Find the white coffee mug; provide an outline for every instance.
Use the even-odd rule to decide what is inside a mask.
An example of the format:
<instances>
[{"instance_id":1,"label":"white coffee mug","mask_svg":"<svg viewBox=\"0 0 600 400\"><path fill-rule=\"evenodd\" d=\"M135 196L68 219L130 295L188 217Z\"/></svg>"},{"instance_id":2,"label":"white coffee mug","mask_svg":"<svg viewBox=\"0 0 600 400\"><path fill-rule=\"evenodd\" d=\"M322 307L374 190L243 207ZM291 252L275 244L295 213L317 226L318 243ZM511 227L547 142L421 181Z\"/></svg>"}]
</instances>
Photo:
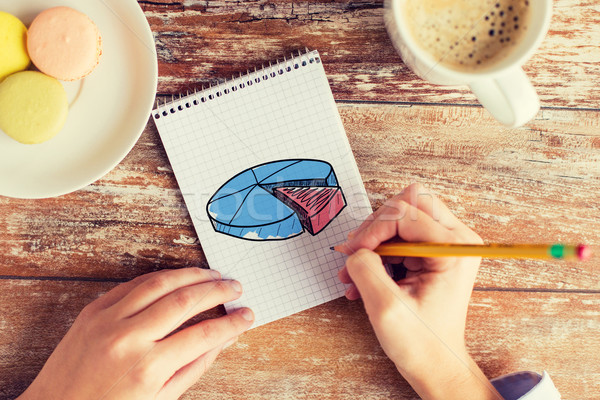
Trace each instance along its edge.
<instances>
[{"instance_id":1,"label":"white coffee mug","mask_svg":"<svg viewBox=\"0 0 600 400\"><path fill-rule=\"evenodd\" d=\"M539 99L531 83L521 67L532 55L539 46L548 30L552 12L552 0L529 0L532 14L527 32L507 57L490 67L474 72L464 72L453 70L442 65L428 53L418 46L406 25L403 13L403 4L406 0L386 0L384 17L387 30L395 47L405 63L421 78L435 84L446 85L468 85L483 106L500 122L509 127L518 127L531 120L540 109Z\"/></svg>"}]
</instances>

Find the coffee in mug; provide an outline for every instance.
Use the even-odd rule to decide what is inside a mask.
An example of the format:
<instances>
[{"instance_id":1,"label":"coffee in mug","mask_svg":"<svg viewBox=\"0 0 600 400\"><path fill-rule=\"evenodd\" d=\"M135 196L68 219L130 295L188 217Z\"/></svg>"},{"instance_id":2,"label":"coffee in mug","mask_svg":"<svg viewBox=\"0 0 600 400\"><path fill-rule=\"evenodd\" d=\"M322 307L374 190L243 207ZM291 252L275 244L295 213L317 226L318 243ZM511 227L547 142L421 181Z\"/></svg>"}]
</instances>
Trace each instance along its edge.
<instances>
[{"instance_id":1,"label":"coffee in mug","mask_svg":"<svg viewBox=\"0 0 600 400\"><path fill-rule=\"evenodd\" d=\"M509 127L516 127L524 124L535 116L540 107L538 95L521 67L533 54L543 39L549 27L553 0L385 0L384 20L392 42L406 65L420 77L434 84L449 85L468 85L480 102L499 121Z\"/></svg>"},{"instance_id":2,"label":"coffee in mug","mask_svg":"<svg viewBox=\"0 0 600 400\"><path fill-rule=\"evenodd\" d=\"M530 16L529 0L404 0L406 24L416 43L444 66L461 71L471 71L492 66L505 58L520 42L528 28Z\"/></svg>"}]
</instances>

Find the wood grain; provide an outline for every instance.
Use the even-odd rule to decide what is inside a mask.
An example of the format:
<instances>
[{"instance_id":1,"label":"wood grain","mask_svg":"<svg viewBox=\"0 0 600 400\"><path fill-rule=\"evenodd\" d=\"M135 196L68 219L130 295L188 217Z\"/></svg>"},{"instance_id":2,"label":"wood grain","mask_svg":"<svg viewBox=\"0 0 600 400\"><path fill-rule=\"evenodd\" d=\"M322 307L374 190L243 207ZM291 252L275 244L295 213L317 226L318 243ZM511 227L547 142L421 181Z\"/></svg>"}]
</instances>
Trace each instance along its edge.
<instances>
[{"instance_id":1,"label":"wood grain","mask_svg":"<svg viewBox=\"0 0 600 400\"><path fill-rule=\"evenodd\" d=\"M320 51L336 99L431 103L478 104L473 95L465 88L435 86L424 82L407 69L393 48L383 25L383 0L255 1L238 2L224 1L146 1L140 2L152 26L157 44L160 74L159 94L177 94L203 85L208 86L247 69L252 69L306 47ZM596 89L600 84L600 34L600 15L596 2L583 0L555 0L553 17L547 37L532 59L523 66L539 93L543 107L600 108L600 97Z\"/></svg>"},{"instance_id":2,"label":"wood grain","mask_svg":"<svg viewBox=\"0 0 600 400\"><path fill-rule=\"evenodd\" d=\"M439 194L455 213L489 242L537 242L560 241L598 245L600 203L591 194L600 192L600 133L598 112L571 110L543 110L527 128L508 130L501 127L482 108L453 106L408 106L341 103L339 109L372 204L374 208L412 182L422 182ZM137 146L117 168L95 184L62 198L35 201L0 198L0 250L4 256L0 275L81 277L110 280L122 280L162 268L207 265L154 125L150 122ZM600 290L596 277L600 261L596 259L586 263L573 263L530 261L485 261L477 285L487 287Z\"/></svg>"},{"instance_id":3,"label":"wood grain","mask_svg":"<svg viewBox=\"0 0 600 400\"><path fill-rule=\"evenodd\" d=\"M139 2L154 31L159 58L159 100L163 102L181 92L217 82L305 47L320 51L353 151L374 208L412 182L423 182L448 203L451 209L488 242L584 242L594 245L600 255L600 201L600 94L600 29L600 10L596 2L583 0L556 0L549 35L525 68L541 98L543 110L524 128L508 130L497 124L466 89L429 85L410 72L395 53L383 26L383 0L239 1L164 0ZM36 201L0 198L0 399L12 399L26 388L83 306L120 282L154 270L192 266L208 267L154 124L150 121L137 145L118 167L94 184L64 197ZM489 377L524 369L548 371L565 399L600 399L599 354L600 256L589 262L483 261L471 303L467 335L471 352ZM380 350L360 304L340 299L251 331L221 356L212 370L182 398L239 399L359 399L418 398ZM203 314L200 318L223 315L222 307Z\"/></svg>"},{"instance_id":4,"label":"wood grain","mask_svg":"<svg viewBox=\"0 0 600 400\"><path fill-rule=\"evenodd\" d=\"M379 347L360 303L339 299L248 332L235 344L225 351L205 376L182 399L302 399L313 398L336 399L413 399L417 398ZM600 362L598 342L600 298L595 294L476 291L471 301L467 337L471 353L489 378L518 370L548 371L565 399L594 399L600 391L600 373L596 367ZM105 283L15 280L0 280L0 303L20 305L4 310L0 330L0 399L12 399L27 387L84 305L111 288L115 284ZM219 308L206 316L213 317L224 314Z\"/></svg>"},{"instance_id":5,"label":"wood grain","mask_svg":"<svg viewBox=\"0 0 600 400\"><path fill-rule=\"evenodd\" d=\"M592 111L544 110L525 128L509 130L501 127L481 108L457 107L374 105L343 104L340 110L361 173L373 205L377 207L392 194L397 193L410 183L420 182L428 186L440 196L458 216L489 242L542 242L561 241L594 245L598 254L599 203L593 194L600 193L600 154L597 150L600 129L588 128L598 124L598 113ZM600 289L600 285L595 277L600 266L600 260L597 256L591 263L489 260L484 262L477 284L483 287L507 287L569 289Z\"/></svg>"}]
</instances>

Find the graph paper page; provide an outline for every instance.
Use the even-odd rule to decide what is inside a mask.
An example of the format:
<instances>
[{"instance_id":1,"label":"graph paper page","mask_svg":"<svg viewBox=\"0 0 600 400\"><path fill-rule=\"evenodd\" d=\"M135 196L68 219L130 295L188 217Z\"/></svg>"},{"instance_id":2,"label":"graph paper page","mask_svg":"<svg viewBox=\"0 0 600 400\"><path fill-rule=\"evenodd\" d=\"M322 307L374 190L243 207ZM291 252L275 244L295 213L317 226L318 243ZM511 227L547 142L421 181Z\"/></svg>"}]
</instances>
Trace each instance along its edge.
<instances>
[{"instance_id":1,"label":"graph paper page","mask_svg":"<svg viewBox=\"0 0 600 400\"><path fill-rule=\"evenodd\" d=\"M344 241L348 232L356 228L372 211L318 53L313 51L158 108L153 115L202 247L211 268L220 271L225 279L236 279L242 283L244 292L241 298L225 305L228 313L243 306L252 308L256 316L255 327L343 296L345 286L337 280L337 272L344 264L345 257L330 250L330 246ZM296 233L286 240L246 240L258 238L251 228L240 227L235 223L244 211L239 201L247 201L250 191L259 190L253 182L267 182L265 169L274 176L290 177L295 170L314 168L316 176L328 164L333 168L334 178L329 175L322 185L339 186L347 206L315 236L305 229L298 234L298 224L287 224L290 220L271 224L267 227L279 232L268 237L280 239L281 231ZM224 228L211 219L211 198L224 208L231 203L237 207L229 227ZM230 197L219 198L214 195L230 181ZM283 205L273 214L280 214L288 209ZM266 219L266 210L256 212ZM265 190L282 191L265 185ZM273 197L267 205L277 203ZM300 181L296 180L289 185L296 186ZM268 164L262 169L253 167ZM274 215L274 221L282 215Z\"/></svg>"}]
</instances>

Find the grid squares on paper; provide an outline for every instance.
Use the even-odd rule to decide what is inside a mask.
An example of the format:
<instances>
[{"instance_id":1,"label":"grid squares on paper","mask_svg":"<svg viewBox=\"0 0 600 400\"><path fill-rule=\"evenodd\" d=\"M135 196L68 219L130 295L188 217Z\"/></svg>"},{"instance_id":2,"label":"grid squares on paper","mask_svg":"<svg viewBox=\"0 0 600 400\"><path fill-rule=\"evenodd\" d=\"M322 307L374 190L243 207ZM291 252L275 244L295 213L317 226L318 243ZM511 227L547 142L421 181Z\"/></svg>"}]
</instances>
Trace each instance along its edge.
<instances>
[{"instance_id":1,"label":"grid squares on paper","mask_svg":"<svg viewBox=\"0 0 600 400\"><path fill-rule=\"evenodd\" d=\"M347 232L357 227L371 209L321 62L308 63L304 66L249 85L249 81L279 69L278 64L221 85L222 89L245 82L246 87L220 96L155 120L200 241L210 266L222 273L224 277L240 280L244 287L244 294L239 300L226 304L228 311L244 306L252 307L256 316L255 327L342 296L345 288L336 278L337 271L343 264L343 257L332 252L328 247L343 241ZM210 197L222 184L241 171L269 161L302 158L319 159L332 164L349 206L318 236L312 236L307 232L290 240L257 242L242 240L215 232L206 214L206 206ZM287 61L286 66L319 57L318 52L314 51ZM208 90L180 100L183 103L208 96ZM157 110L159 115L173 107L168 105Z\"/></svg>"}]
</instances>

